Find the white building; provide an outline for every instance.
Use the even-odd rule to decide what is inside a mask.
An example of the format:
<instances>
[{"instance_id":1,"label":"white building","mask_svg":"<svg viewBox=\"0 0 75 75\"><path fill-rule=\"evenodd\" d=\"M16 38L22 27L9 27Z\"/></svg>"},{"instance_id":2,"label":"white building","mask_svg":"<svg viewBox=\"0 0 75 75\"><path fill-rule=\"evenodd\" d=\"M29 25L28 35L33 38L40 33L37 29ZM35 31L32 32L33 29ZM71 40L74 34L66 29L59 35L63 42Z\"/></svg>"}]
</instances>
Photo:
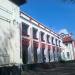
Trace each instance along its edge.
<instances>
[{"instance_id":1,"label":"white building","mask_svg":"<svg viewBox=\"0 0 75 75\"><path fill-rule=\"evenodd\" d=\"M62 36L63 44L63 50L61 54L62 54L62 59L66 61L67 60L75 60L75 40L72 38L73 37L68 34L66 35L64 34L63 38Z\"/></svg>"},{"instance_id":2,"label":"white building","mask_svg":"<svg viewBox=\"0 0 75 75\"><path fill-rule=\"evenodd\" d=\"M46 27L40 23L38 22L34 19L26 14L22 12L21 13L21 19L22 25L21 23L22 29L21 27L22 32L21 36L22 34L21 40L22 38L22 60L24 64L29 63L27 64L33 63L37 63L50 62L54 62L63 60L67 61L71 60L75 60L75 39L74 41L70 35L62 35L64 36L59 35Z\"/></svg>"},{"instance_id":3,"label":"white building","mask_svg":"<svg viewBox=\"0 0 75 75\"><path fill-rule=\"evenodd\" d=\"M0 66L5 65L19 64L22 63L22 59L20 57L20 26L19 28L20 22L20 14L19 10L20 12L19 6L23 4L25 0L0 0Z\"/></svg>"},{"instance_id":4,"label":"white building","mask_svg":"<svg viewBox=\"0 0 75 75\"><path fill-rule=\"evenodd\" d=\"M61 60L61 55L62 47L61 43L62 45L62 39L59 35L58 37L58 34L49 29L40 23L38 22L34 19L26 14L22 12L21 13L21 19L22 25L21 23L22 27L21 29L22 31L22 38L21 36L22 40L22 59L24 64L29 63L27 64L34 63L39 63L48 62L52 62Z\"/></svg>"},{"instance_id":5,"label":"white building","mask_svg":"<svg viewBox=\"0 0 75 75\"><path fill-rule=\"evenodd\" d=\"M63 38L59 35L53 31L49 29L42 24L38 22L34 19L26 14L22 12L20 14L20 11L19 6L25 3L26 0L0 0L0 67L1 65L0 70L0 75L4 75L8 75L8 73L12 75L19 75L20 67L18 67L22 64L27 64L42 63L53 62L57 62L61 60L75 60L75 40L72 40L69 36L67 39L69 38L69 40L65 41L64 39L66 38ZM13 70L14 64L16 69L14 71L16 72L13 72ZM9 67L9 66L11 66L10 70ZM6 69L5 67L6 65ZM2 71L2 74L1 73Z\"/></svg>"},{"instance_id":6,"label":"white building","mask_svg":"<svg viewBox=\"0 0 75 75\"><path fill-rule=\"evenodd\" d=\"M38 22L34 19L26 14L22 12L20 14L20 11L19 6L23 4L26 1L24 0L18 0L20 1L14 0L0 0L0 66L5 65L13 65L26 64L37 63L52 62L56 62L62 60L60 59L67 60L74 60L75 58L75 41L70 39L70 41L66 42L64 42L63 38L53 31L49 29L42 24ZM21 35L23 36L20 36Z\"/></svg>"}]
</instances>

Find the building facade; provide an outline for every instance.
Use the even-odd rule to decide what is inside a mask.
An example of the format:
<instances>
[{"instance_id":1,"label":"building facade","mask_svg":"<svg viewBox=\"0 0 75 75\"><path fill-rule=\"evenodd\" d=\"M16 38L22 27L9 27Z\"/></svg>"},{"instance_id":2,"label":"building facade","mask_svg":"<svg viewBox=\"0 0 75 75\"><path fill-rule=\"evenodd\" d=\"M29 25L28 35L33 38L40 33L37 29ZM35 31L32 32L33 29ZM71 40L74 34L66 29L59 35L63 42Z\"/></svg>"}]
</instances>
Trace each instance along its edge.
<instances>
[{"instance_id":1,"label":"building facade","mask_svg":"<svg viewBox=\"0 0 75 75\"><path fill-rule=\"evenodd\" d=\"M68 61L69 60L75 60L75 40L74 40L69 36L61 37L61 36L50 29L49 29L42 24L26 14L22 12L20 12L19 6L25 3L27 1L25 0L0 0L0 75L20 75L21 69L19 68L23 66L20 65L27 64L44 63L54 62L58 62L62 60ZM8 67L11 66L11 68Z\"/></svg>"},{"instance_id":2,"label":"building facade","mask_svg":"<svg viewBox=\"0 0 75 75\"><path fill-rule=\"evenodd\" d=\"M21 21L21 30L22 34L21 32L22 38L21 36L22 42L22 47L21 45L22 51L22 59L24 64L37 63L52 62L56 61L54 62L56 62L60 60L61 60L62 43L62 38L56 33L46 27L40 23L38 22L34 19L26 14L22 12L20 13Z\"/></svg>"},{"instance_id":3,"label":"building facade","mask_svg":"<svg viewBox=\"0 0 75 75\"><path fill-rule=\"evenodd\" d=\"M75 60L75 41L70 34L64 34L62 37L63 44L63 48L62 55L63 56L62 59L65 60Z\"/></svg>"},{"instance_id":4,"label":"building facade","mask_svg":"<svg viewBox=\"0 0 75 75\"><path fill-rule=\"evenodd\" d=\"M0 0L0 66L5 65L12 65L29 64L40 63L53 62L57 62L61 60L74 60L75 58L75 40L74 40L69 36L61 37L61 36L50 29L49 29L42 24L26 14L22 12L20 12L19 6L23 4L24 2L25 4L25 0L18 0L20 1L14 0Z\"/></svg>"},{"instance_id":5,"label":"building facade","mask_svg":"<svg viewBox=\"0 0 75 75\"><path fill-rule=\"evenodd\" d=\"M20 12L19 6L23 4L25 0L21 0L23 1L19 0L18 1L16 0L0 0L0 66L5 65L20 64L22 61L20 57L20 27L19 29L20 21L20 13L19 10Z\"/></svg>"}]
</instances>

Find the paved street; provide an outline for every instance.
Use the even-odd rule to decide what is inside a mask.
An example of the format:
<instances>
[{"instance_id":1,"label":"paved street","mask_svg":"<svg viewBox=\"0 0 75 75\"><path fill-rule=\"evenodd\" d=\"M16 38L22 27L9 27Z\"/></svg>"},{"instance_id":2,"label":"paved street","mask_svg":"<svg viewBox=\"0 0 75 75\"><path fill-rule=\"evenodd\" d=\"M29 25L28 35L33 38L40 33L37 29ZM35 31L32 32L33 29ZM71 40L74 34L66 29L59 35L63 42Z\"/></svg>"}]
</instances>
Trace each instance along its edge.
<instances>
[{"instance_id":1,"label":"paved street","mask_svg":"<svg viewBox=\"0 0 75 75\"><path fill-rule=\"evenodd\" d=\"M66 64L59 67L50 68L46 69L41 69L39 68L35 70L30 70L24 71L23 70L22 75L75 75L75 63L70 63L72 64Z\"/></svg>"}]
</instances>

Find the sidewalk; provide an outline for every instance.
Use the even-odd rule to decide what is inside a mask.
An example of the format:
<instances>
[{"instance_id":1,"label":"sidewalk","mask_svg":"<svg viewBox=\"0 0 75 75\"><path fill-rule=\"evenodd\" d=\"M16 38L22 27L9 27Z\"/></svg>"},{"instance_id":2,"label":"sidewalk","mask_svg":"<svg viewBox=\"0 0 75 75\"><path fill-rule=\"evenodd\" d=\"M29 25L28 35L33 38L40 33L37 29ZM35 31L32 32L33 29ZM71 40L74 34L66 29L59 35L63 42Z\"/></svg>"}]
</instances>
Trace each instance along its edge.
<instances>
[{"instance_id":1,"label":"sidewalk","mask_svg":"<svg viewBox=\"0 0 75 75\"><path fill-rule=\"evenodd\" d=\"M59 63L59 65L57 64L54 65L53 63L51 66L51 62L49 65L48 63L46 67L46 63L44 66L43 64L43 68L40 67L36 67L35 69L25 70L27 71L22 71L22 75L75 75L75 63ZM56 65L56 66L55 67L55 65ZM52 66L54 67L51 67Z\"/></svg>"}]
</instances>

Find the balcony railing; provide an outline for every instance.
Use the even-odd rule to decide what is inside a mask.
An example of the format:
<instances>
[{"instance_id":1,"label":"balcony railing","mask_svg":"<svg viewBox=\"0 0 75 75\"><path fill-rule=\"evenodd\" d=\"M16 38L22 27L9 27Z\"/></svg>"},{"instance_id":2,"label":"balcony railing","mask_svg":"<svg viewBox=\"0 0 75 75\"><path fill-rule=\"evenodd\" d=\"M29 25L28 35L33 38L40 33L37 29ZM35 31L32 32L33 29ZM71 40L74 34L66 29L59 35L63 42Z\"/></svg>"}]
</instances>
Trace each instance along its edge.
<instances>
[{"instance_id":1,"label":"balcony railing","mask_svg":"<svg viewBox=\"0 0 75 75\"><path fill-rule=\"evenodd\" d=\"M44 48L45 50L45 44L43 43L41 43L41 48Z\"/></svg>"},{"instance_id":2,"label":"balcony railing","mask_svg":"<svg viewBox=\"0 0 75 75\"><path fill-rule=\"evenodd\" d=\"M27 46L29 46L29 39L27 39L23 38L22 41L22 45Z\"/></svg>"},{"instance_id":3,"label":"balcony railing","mask_svg":"<svg viewBox=\"0 0 75 75\"><path fill-rule=\"evenodd\" d=\"M38 42L34 41L33 42L33 46L37 48L38 48Z\"/></svg>"},{"instance_id":4,"label":"balcony railing","mask_svg":"<svg viewBox=\"0 0 75 75\"><path fill-rule=\"evenodd\" d=\"M48 49L51 49L51 45L48 45Z\"/></svg>"}]
</instances>

